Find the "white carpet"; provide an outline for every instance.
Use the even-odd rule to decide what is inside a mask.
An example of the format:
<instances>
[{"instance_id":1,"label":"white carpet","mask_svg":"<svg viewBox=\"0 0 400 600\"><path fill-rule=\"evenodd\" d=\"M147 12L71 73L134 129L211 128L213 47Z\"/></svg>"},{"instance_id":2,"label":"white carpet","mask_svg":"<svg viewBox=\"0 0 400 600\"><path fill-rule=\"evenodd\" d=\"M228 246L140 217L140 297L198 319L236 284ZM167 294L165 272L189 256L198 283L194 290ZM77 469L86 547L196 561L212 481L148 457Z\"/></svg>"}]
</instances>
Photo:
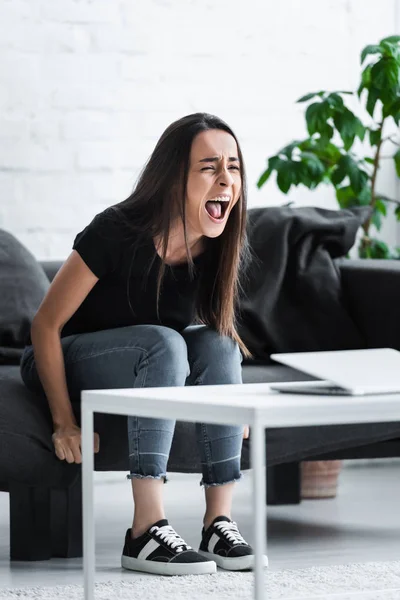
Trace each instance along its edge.
<instances>
[{"instance_id":1,"label":"white carpet","mask_svg":"<svg viewBox=\"0 0 400 600\"><path fill-rule=\"evenodd\" d=\"M391 562L355 564L293 570L265 571L265 580L266 600L400 600L400 561ZM253 576L252 572L240 573L230 573L219 570L215 575L171 577L162 577L132 573L131 579L96 584L95 593L96 600L141 600L146 599L171 600L251 600L253 596ZM83 600L83 586L75 585L11 589L0 588L0 600Z\"/></svg>"}]
</instances>

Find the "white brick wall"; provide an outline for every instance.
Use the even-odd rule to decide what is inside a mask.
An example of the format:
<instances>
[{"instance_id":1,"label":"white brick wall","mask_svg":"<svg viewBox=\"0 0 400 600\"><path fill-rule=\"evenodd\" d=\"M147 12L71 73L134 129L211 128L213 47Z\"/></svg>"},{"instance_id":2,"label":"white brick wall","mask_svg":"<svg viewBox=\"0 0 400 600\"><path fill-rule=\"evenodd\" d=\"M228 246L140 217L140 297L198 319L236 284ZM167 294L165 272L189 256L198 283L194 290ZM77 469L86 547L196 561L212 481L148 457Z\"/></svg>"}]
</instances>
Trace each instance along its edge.
<instances>
[{"instance_id":1,"label":"white brick wall","mask_svg":"<svg viewBox=\"0 0 400 600\"><path fill-rule=\"evenodd\" d=\"M290 201L336 208L332 190L295 190L287 197L281 194L273 181L258 191L255 184L264 167L266 157L291 140L305 133L302 107L294 104L299 95L318 89L354 89L358 78L360 49L399 29L397 0L284 0L280 2L225 0L0 0L0 226L14 233L39 258L66 258L74 237L98 211L128 195L141 168L164 129L176 118L199 110L218 114L232 126L241 142L248 172L250 207ZM396 194L395 172L390 169L381 173L381 189ZM384 229L389 242L395 243L396 227L394 221Z\"/></svg>"}]
</instances>

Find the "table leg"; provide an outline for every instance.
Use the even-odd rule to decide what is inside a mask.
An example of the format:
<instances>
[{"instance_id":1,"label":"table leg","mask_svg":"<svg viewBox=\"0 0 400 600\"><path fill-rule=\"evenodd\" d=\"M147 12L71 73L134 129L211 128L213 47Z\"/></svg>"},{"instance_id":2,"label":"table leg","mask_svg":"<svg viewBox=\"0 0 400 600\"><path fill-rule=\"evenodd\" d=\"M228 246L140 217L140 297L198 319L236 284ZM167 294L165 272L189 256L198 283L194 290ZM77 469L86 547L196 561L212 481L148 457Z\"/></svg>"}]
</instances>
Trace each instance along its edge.
<instances>
[{"instance_id":1,"label":"table leg","mask_svg":"<svg viewBox=\"0 0 400 600\"><path fill-rule=\"evenodd\" d=\"M94 465L94 459L93 410L85 408L83 401L81 414L82 428L82 478L83 520L83 555L84 577L84 596L85 600L94 600L95 549L94 514L94 504L93 500L94 492L94 479L93 475Z\"/></svg>"},{"instance_id":2,"label":"table leg","mask_svg":"<svg viewBox=\"0 0 400 600\"><path fill-rule=\"evenodd\" d=\"M253 471L253 504L254 526L254 541L255 561L254 580L255 592L254 599L261 600L265 598L264 591L264 562L266 527L266 472L265 467L266 463L265 454L265 431L264 426L259 424L256 417L251 430L250 446L251 456L251 464Z\"/></svg>"}]
</instances>

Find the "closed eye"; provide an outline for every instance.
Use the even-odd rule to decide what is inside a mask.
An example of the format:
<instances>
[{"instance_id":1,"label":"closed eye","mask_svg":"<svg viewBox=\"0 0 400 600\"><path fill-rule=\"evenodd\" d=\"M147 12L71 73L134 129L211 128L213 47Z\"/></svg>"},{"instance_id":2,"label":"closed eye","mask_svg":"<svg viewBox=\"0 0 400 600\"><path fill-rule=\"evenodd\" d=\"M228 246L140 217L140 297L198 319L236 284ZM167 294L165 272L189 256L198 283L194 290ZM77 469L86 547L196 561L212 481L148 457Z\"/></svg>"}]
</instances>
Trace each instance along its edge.
<instances>
[{"instance_id":1,"label":"closed eye","mask_svg":"<svg viewBox=\"0 0 400 600\"><path fill-rule=\"evenodd\" d=\"M201 171L203 171L209 169L214 169L214 167L210 166L208 167L202 168ZM236 166L232 166L228 168L239 170L238 171L241 169L240 168Z\"/></svg>"}]
</instances>

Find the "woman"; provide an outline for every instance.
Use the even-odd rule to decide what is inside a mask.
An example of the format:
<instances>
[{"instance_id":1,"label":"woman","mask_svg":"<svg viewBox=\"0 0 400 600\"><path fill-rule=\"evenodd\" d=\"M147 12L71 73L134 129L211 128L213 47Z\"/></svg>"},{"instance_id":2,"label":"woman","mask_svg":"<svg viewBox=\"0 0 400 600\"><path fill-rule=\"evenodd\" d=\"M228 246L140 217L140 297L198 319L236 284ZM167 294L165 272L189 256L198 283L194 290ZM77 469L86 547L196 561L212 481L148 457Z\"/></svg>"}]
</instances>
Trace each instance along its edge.
<instances>
[{"instance_id":1,"label":"woman","mask_svg":"<svg viewBox=\"0 0 400 600\"><path fill-rule=\"evenodd\" d=\"M81 433L75 416L81 389L225 384L241 383L241 356L251 356L235 329L235 305L240 284L238 279L250 255L246 237L246 183L242 155L235 136L229 127L215 116L197 112L171 124L162 135L140 176L135 190L130 197L98 214L87 227L76 236L72 252L55 277L32 323L31 332L21 364L21 373L26 387L46 394L54 425L53 442L57 457L70 463L81 463ZM216 572L216 564L227 570L240 570L253 566L253 551L230 518L234 482L240 479L240 459L243 436L248 436L247 427L196 424L196 434L201 458L206 505L200 549L197 553L178 535L165 518L162 495L175 421L128 417L130 474L134 503L133 523L126 533L121 566L132 570L172 575ZM99 451L99 439L96 433L94 452Z\"/></svg>"}]
</instances>

